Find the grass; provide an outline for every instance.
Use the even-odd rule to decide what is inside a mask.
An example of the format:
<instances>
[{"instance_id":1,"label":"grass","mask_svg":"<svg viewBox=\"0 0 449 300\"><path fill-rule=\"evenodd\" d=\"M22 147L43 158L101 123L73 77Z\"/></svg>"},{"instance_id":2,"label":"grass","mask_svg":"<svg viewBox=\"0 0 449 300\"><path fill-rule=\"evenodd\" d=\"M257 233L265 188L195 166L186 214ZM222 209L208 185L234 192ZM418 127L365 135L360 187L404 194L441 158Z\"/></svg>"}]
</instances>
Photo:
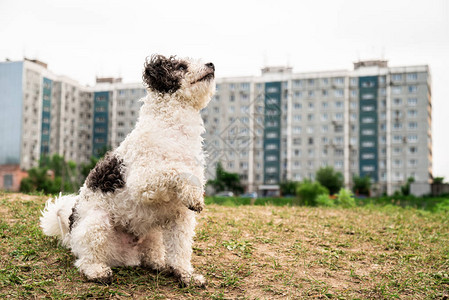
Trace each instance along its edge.
<instances>
[{"instance_id":1,"label":"grass","mask_svg":"<svg viewBox=\"0 0 449 300\"><path fill-rule=\"evenodd\" d=\"M382 207L368 204L364 206L350 209L277 206L244 206L230 207L211 204L199 215L192 261L195 268L208 279L207 289L181 288L174 279L140 268L114 268L114 282L108 286L85 282L73 265L74 258L68 250L61 247L56 240L43 235L38 226L38 217L47 197L0 193L0 298L108 298L129 299L307 299L311 298L328 299L447 299L449 295L449 218L447 212L432 212L389 205Z\"/></svg>"}]
</instances>

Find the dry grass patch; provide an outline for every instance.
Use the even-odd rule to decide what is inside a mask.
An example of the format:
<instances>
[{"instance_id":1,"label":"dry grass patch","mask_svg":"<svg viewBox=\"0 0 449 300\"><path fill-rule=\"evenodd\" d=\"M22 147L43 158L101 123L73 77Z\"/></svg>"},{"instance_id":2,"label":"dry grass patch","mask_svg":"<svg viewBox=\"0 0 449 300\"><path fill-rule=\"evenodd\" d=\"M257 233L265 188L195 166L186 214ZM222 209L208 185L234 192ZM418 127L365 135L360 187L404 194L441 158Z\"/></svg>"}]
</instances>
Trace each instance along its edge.
<instances>
[{"instance_id":1,"label":"dry grass patch","mask_svg":"<svg viewBox=\"0 0 449 300\"><path fill-rule=\"evenodd\" d=\"M236 208L210 205L199 215L196 239L194 246L193 265L209 280L207 289L182 288L171 278L140 268L114 268L114 284L105 286L85 282L73 265L73 257L68 250L59 246L56 240L43 236L38 226L39 214L47 197L15 194L0 194L0 258L0 297L25 298L134 298L165 299L250 299L355 298L431 298L440 299L449 296L449 217L442 213L430 213L418 210L393 207L369 207L350 209L333 209L300 207L244 206Z\"/></svg>"}]
</instances>

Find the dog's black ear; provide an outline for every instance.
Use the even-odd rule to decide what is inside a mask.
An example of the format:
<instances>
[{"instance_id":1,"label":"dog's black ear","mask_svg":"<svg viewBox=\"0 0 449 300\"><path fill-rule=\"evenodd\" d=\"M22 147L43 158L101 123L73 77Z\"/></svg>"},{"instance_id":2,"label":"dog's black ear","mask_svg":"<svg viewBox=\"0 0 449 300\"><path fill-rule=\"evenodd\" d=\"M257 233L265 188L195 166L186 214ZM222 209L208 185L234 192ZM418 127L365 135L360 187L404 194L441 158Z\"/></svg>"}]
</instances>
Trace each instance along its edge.
<instances>
[{"instance_id":1,"label":"dog's black ear","mask_svg":"<svg viewBox=\"0 0 449 300\"><path fill-rule=\"evenodd\" d=\"M180 80L181 82L180 74L176 72L177 61L175 57L171 56L167 58L161 55L152 55L150 59L147 59L144 65L144 69L142 78L144 83L148 86L148 88L158 92L165 93L174 93L179 89L181 85Z\"/></svg>"}]
</instances>

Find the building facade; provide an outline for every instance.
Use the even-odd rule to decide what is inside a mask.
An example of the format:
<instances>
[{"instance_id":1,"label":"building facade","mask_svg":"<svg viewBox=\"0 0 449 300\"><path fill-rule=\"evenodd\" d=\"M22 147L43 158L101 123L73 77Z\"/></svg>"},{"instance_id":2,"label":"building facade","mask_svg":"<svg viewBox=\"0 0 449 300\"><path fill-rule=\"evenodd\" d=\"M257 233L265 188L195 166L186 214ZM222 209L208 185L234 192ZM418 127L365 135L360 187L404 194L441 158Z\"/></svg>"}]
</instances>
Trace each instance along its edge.
<instances>
[{"instance_id":1,"label":"building facade","mask_svg":"<svg viewBox=\"0 0 449 300\"><path fill-rule=\"evenodd\" d=\"M432 145L431 122L432 113L430 72L428 66L387 67L387 61L362 61L354 64L354 70L349 70L309 73L293 73L291 68L264 68L260 77L223 78L217 80L217 92L210 104L202 113L206 127L205 141L209 155L208 176L213 177L215 164L220 161L225 169L239 174L248 191L258 191L263 194L277 189L280 183L287 180L300 181L306 179L313 179L317 170L322 167L330 166L344 175L346 187L351 187L353 175L371 177L375 194L392 194L402 186L410 176L418 182L428 182L432 180Z\"/></svg>"},{"instance_id":2,"label":"building facade","mask_svg":"<svg viewBox=\"0 0 449 300\"><path fill-rule=\"evenodd\" d=\"M56 154L79 164L89 163L91 156L96 156L107 148L116 147L132 129L136 121L140 105L137 100L147 94L142 84L123 84L120 79L106 78L97 78L97 84L93 87L84 86L70 78L52 73L42 61L24 59L24 61L15 62L7 61L0 64L0 118L0 136L3 141L0 145L0 189L19 190L21 179L27 175L25 171L38 165L39 160L42 156Z\"/></svg>"},{"instance_id":3,"label":"building facade","mask_svg":"<svg viewBox=\"0 0 449 300\"><path fill-rule=\"evenodd\" d=\"M392 194L411 176L418 182L428 182L432 179L431 80L429 68L424 66L388 67L387 61L361 61L354 64L355 69L307 73L294 73L289 67L269 67L262 69L262 76L248 77L218 78L216 94L209 105L201 112L206 127L205 148L208 153L206 175L208 179L214 178L216 165L219 161L227 171L238 173L248 192L257 191L261 194L276 193L281 182L288 180L299 181L313 178L320 167L330 166L344 175L346 186L351 187L353 175L370 176L374 185L374 192ZM0 135L3 141L0 147L0 189L17 189L24 171L37 165L39 157L56 153L78 163L87 163L91 156L96 156L107 148L116 148L134 127L141 103L137 100L147 95L142 83L126 84L115 78L98 78L95 87L82 86L69 78L52 74L43 62L26 60L18 62L0 62L0 103L4 109L0 110Z\"/></svg>"}]
</instances>

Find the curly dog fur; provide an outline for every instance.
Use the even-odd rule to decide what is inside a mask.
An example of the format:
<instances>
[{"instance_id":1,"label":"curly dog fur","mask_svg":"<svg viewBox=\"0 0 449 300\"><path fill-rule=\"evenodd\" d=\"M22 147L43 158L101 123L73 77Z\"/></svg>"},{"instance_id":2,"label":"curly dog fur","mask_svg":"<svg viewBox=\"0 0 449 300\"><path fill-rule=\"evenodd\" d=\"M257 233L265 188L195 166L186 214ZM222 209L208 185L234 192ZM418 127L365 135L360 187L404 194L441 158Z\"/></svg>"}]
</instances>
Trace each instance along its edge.
<instances>
[{"instance_id":1,"label":"curly dog fur","mask_svg":"<svg viewBox=\"0 0 449 300\"><path fill-rule=\"evenodd\" d=\"M61 196L47 202L41 218L41 227L46 235L59 237L64 245L70 248L77 258L75 264L88 280L109 283L112 278L111 267L143 265L158 270L167 270L174 273L184 285L195 284L201 286L205 284L204 277L195 273L190 262L195 223L195 212L200 212L204 205L204 158L201 134L205 131L199 111L209 103L215 89L213 63L205 64L195 60L153 55L144 65L143 79L149 94L144 98L136 127L117 148L106 155L89 174L78 195Z\"/></svg>"}]
</instances>

